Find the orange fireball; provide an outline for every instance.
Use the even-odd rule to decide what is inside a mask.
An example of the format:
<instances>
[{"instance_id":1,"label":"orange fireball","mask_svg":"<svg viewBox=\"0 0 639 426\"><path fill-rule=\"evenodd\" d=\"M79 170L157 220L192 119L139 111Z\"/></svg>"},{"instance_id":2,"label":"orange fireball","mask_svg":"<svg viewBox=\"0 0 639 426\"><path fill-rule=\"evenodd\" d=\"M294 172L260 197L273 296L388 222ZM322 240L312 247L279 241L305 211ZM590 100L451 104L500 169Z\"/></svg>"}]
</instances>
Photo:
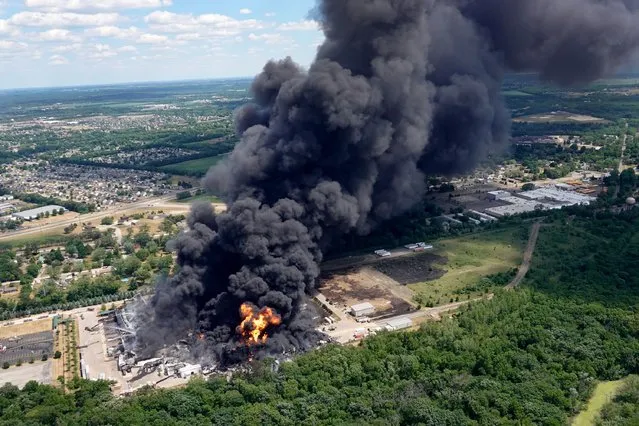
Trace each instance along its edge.
<instances>
[{"instance_id":1,"label":"orange fireball","mask_svg":"<svg viewBox=\"0 0 639 426\"><path fill-rule=\"evenodd\" d=\"M247 303L243 303L240 308L240 314L243 320L237 328L237 332L242 335L244 340L247 345L254 345L267 342L268 337L266 330L269 326L276 326L281 324L281 318L270 307L264 307L258 313L254 310L253 306Z\"/></svg>"}]
</instances>

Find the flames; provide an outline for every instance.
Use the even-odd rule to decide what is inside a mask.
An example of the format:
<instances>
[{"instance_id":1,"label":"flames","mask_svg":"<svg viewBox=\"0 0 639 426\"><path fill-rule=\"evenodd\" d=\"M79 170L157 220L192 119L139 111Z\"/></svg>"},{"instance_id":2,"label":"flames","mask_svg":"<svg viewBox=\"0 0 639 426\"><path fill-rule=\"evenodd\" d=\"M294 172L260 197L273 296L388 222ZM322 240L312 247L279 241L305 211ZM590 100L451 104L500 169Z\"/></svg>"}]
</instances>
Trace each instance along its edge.
<instances>
[{"instance_id":1,"label":"flames","mask_svg":"<svg viewBox=\"0 0 639 426\"><path fill-rule=\"evenodd\" d=\"M267 342L268 337L266 331L268 327L281 324L281 318L270 307L265 307L258 311L251 305L247 303L243 303L240 308L240 314L243 320L237 328L237 332L242 336L245 343L250 346Z\"/></svg>"}]
</instances>

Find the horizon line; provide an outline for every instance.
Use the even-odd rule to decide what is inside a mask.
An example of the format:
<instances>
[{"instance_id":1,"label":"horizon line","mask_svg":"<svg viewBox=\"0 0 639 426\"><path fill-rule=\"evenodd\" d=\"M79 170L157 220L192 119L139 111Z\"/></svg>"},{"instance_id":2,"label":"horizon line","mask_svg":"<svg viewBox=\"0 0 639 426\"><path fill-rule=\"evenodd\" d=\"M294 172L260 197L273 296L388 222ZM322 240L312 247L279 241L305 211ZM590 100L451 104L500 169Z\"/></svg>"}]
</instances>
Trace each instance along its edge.
<instances>
[{"instance_id":1,"label":"horizon line","mask_svg":"<svg viewBox=\"0 0 639 426\"><path fill-rule=\"evenodd\" d=\"M49 89L68 89L94 87L104 87L137 84L151 84L174 83L188 82L207 81L239 80L253 79L256 77L254 76L235 76L231 77L211 77L180 79L170 80L172 79L148 80L135 80L123 82L107 83L95 83L71 85L49 86L34 86L5 88L0 88L0 93L14 91L23 91Z\"/></svg>"}]
</instances>

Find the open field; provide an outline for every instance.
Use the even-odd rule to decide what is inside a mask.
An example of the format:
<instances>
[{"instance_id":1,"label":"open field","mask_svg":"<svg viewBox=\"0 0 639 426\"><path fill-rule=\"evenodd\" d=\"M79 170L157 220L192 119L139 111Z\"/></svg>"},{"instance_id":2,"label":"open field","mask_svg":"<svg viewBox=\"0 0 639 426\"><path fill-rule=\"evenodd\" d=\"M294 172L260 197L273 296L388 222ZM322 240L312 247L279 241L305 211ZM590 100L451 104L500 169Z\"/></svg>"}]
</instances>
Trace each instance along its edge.
<instances>
[{"instance_id":1,"label":"open field","mask_svg":"<svg viewBox=\"0 0 639 426\"><path fill-rule=\"evenodd\" d=\"M38 333L51 330L52 328L52 320L48 318L46 319L36 320L28 322L22 322L18 324L6 325L10 322L5 322L1 328L0 326L0 339L5 339L21 335Z\"/></svg>"},{"instance_id":2,"label":"open field","mask_svg":"<svg viewBox=\"0 0 639 426\"><path fill-rule=\"evenodd\" d=\"M219 155L217 156L208 157L177 163L171 164L161 167L162 170L166 172L175 173L198 172L203 174L207 172L209 168L223 160L227 155Z\"/></svg>"},{"instance_id":3,"label":"open field","mask_svg":"<svg viewBox=\"0 0 639 426\"><path fill-rule=\"evenodd\" d=\"M410 311L413 306L411 302L413 294L408 288L402 286L393 279L370 267L353 268L333 273L325 273L320 279L319 291L333 304L345 308L361 302L369 302L377 309L373 317L382 315L402 314Z\"/></svg>"},{"instance_id":4,"label":"open field","mask_svg":"<svg viewBox=\"0 0 639 426\"><path fill-rule=\"evenodd\" d=\"M0 369L0 386L6 383L10 383L21 388L28 382L34 380L42 384L51 384L51 367L52 361L50 360L44 362L38 359L32 364L25 362L19 367L13 366L8 369Z\"/></svg>"},{"instance_id":5,"label":"open field","mask_svg":"<svg viewBox=\"0 0 639 426\"><path fill-rule=\"evenodd\" d=\"M517 117L513 119L514 122L525 123L603 123L608 122L604 119L586 115L577 114L561 111L546 113L536 114L525 116Z\"/></svg>"},{"instance_id":6,"label":"open field","mask_svg":"<svg viewBox=\"0 0 639 426\"><path fill-rule=\"evenodd\" d=\"M519 227L475 234L458 238L439 241L435 245L435 253L447 260L442 276L433 280L408 285L414 292L420 294L424 300L428 300L444 302L458 291L477 283L483 277L502 272L506 272L516 267L522 262L524 247L528 238L529 227Z\"/></svg>"},{"instance_id":7,"label":"open field","mask_svg":"<svg viewBox=\"0 0 639 426\"><path fill-rule=\"evenodd\" d=\"M49 229L43 233L25 235L21 233L16 233L11 235L7 235L7 238L0 241L0 249L10 249L24 246L26 243L34 242L41 246L47 246L53 244L59 244L64 245L69 238L69 236L63 234L63 229Z\"/></svg>"},{"instance_id":8,"label":"open field","mask_svg":"<svg viewBox=\"0 0 639 426\"><path fill-rule=\"evenodd\" d=\"M222 201L217 196L206 194L200 194L202 195L198 195L185 199L181 200L177 200L176 202L182 204L190 204L196 201L206 201L212 203L219 203Z\"/></svg>"},{"instance_id":9,"label":"open field","mask_svg":"<svg viewBox=\"0 0 639 426\"><path fill-rule=\"evenodd\" d=\"M616 394L621 388L625 382L625 378L621 380L602 382L597 385L585 409L581 411L577 417L572 421L572 426L589 426L594 425L596 419L604 406L613 399Z\"/></svg>"},{"instance_id":10,"label":"open field","mask_svg":"<svg viewBox=\"0 0 639 426\"><path fill-rule=\"evenodd\" d=\"M402 285L412 284L427 281L431 281L439 278L444 275L445 271L435 266L436 264L445 265L447 262L447 258L428 252L404 256L392 259L384 259L375 264L375 269L395 280Z\"/></svg>"}]
</instances>

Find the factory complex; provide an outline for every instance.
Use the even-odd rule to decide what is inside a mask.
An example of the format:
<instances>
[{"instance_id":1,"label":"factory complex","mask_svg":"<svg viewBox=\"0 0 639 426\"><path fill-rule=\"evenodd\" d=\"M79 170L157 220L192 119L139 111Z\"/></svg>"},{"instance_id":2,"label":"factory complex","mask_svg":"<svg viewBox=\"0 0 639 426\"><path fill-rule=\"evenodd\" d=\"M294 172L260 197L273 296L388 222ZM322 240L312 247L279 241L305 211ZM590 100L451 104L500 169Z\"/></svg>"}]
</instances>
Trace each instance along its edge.
<instances>
[{"instance_id":1,"label":"factory complex","mask_svg":"<svg viewBox=\"0 0 639 426\"><path fill-rule=\"evenodd\" d=\"M547 210L560 209L564 207L578 205L588 205L597 199L591 196L578 193L560 184L512 194L507 191L501 190L488 192L488 197L493 201L500 202L501 206L489 207L484 210L484 213L497 218L506 216L515 215L540 210Z\"/></svg>"}]
</instances>

